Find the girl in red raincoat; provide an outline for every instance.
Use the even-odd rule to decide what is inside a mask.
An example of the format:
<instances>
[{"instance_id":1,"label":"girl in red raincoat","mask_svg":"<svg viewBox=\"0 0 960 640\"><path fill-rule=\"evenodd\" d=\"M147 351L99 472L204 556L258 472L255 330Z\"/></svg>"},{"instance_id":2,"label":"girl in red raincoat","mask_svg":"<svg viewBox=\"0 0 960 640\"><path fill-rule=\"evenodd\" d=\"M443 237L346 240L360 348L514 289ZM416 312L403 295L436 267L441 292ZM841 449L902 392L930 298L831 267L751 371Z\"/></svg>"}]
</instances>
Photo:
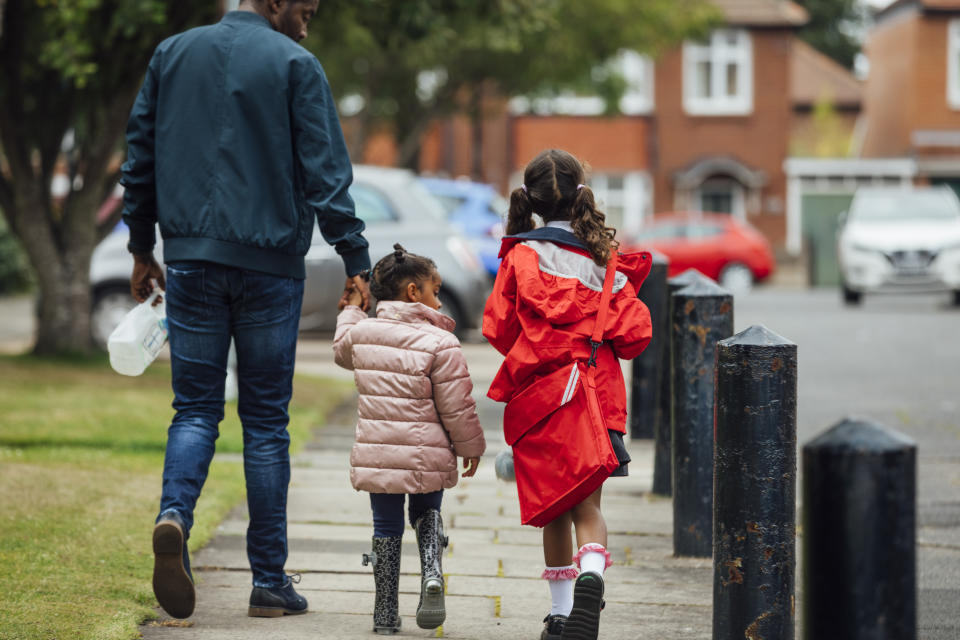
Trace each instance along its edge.
<instances>
[{"instance_id":1,"label":"girl in red raincoat","mask_svg":"<svg viewBox=\"0 0 960 640\"><path fill-rule=\"evenodd\" d=\"M506 358L487 393L492 399L508 403L503 424L507 442L513 446L522 522L542 526L545 567L542 577L549 581L552 603L541 640L596 639L604 589L603 572L611 563L601 505L602 481L609 475L625 475L629 458L623 443L626 420L626 390L618 358L631 359L643 351L652 336L649 312L636 293L651 267L649 253L616 254L615 230L607 227L578 160L565 151L551 149L541 153L526 166L523 185L511 193L509 219L500 254L502 263L484 313L483 334ZM578 550L574 555L570 524L576 531ZM609 444L592 436L598 431L609 436ZM545 224L537 229L532 214L538 214ZM571 486L578 474L588 478L576 486ZM603 313L599 313L604 295L610 299ZM534 439L537 444L520 447L524 439ZM589 405L588 384L597 401Z\"/></svg>"}]
</instances>

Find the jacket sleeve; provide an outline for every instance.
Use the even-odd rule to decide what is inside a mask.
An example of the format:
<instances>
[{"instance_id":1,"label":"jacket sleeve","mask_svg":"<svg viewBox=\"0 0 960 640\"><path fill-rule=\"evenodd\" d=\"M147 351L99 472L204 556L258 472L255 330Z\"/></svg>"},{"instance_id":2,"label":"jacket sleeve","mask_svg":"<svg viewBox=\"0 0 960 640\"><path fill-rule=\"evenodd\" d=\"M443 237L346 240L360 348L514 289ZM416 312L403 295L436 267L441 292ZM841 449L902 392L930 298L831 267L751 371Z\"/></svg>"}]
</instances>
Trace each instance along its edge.
<instances>
[{"instance_id":1,"label":"jacket sleeve","mask_svg":"<svg viewBox=\"0 0 960 640\"><path fill-rule=\"evenodd\" d=\"M123 219L129 229L129 248L132 252L140 254L152 252L156 242L155 226L157 221L157 207L155 165L155 123L160 57L158 48L148 66L144 80L131 112L126 129L127 159L121 169L121 182L124 186L123 205Z\"/></svg>"},{"instance_id":2,"label":"jacket sleeve","mask_svg":"<svg viewBox=\"0 0 960 640\"><path fill-rule=\"evenodd\" d=\"M355 214L355 206L348 189L352 182L352 168L329 84L318 60L310 55L298 59L292 71L293 77L292 121L295 153L307 204L314 209L322 236L328 244L333 245L342 258L348 276L352 276L370 267L367 240L363 237L364 223Z\"/></svg>"},{"instance_id":3,"label":"jacket sleeve","mask_svg":"<svg viewBox=\"0 0 960 640\"><path fill-rule=\"evenodd\" d=\"M436 353L430 375L433 387L434 399L441 421L449 434L456 455L464 457L479 457L485 452L485 440L472 394L472 384L462 350L459 344L444 346Z\"/></svg>"},{"instance_id":4,"label":"jacket sleeve","mask_svg":"<svg viewBox=\"0 0 960 640\"><path fill-rule=\"evenodd\" d=\"M604 338L610 341L617 357L621 359L632 359L638 356L649 344L652 334L652 327L650 313L646 305L637 298L637 294L633 286L628 284L615 298L616 312L616 319L611 328L605 333Z\"/></svg>"},{"instance_id":5,"label":"jacket sleeve","mask_svg":"<svg viewBox=\"0 0 960 640\"><path fill-rule=\"evenodd\" d=\"M506 355L520 336L521 328L516 308L517 292L517 283L515 267L512 257L514 252L510 252L504 257L497 274L493 289L485 306L482 327L482 333L488 340L501 354Z\"/></svg>"},{"instance_id":6,"label":"jacket sleeve","mask_svg":"<svg viewBox=\"0 0 960 640\"><path fill-rule=\"evenodd\" d=\"M333 344L335 363L348 370L353 370L352 352L353 342L351 336L352 330L358 322L366 318L367 314L357 306L347 305L340 313L337 318L337 324Z\"/></svg>"}]
</instances>

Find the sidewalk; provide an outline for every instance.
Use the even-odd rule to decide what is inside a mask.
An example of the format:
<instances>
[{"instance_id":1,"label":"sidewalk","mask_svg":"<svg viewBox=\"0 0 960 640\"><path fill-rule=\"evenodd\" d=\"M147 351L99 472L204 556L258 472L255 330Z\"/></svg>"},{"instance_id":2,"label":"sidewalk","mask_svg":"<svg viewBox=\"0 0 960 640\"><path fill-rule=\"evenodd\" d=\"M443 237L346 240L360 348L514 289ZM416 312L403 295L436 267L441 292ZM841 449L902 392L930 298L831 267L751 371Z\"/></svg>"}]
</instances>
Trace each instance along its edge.
<instances>
[{"instance_id":1,"label":"sidewalk","mask_svg":"<svg viewBox=\"0 0 960 640\"><path fill-rule=\"evenodd\" d=\"M251 585L245 550L246 507L242 504L229 515L210 544L192 556L198 587L198 604L190 626L163 626L168 617L141 627L145 640L186 639L233 640L273 638L296 640L309 638L368 639L378 637L372 631L373 585L372 568L361 566L361 554L369 551L372 529L368 495L353 490L348 479L348 454L353 441L353 407L346 407L319 430L317 439L294 459L289 499L289 572L303 575L298 589L310 602L309 614L278 619L248 618L246 612ZM445 492L443 511L450 545L443 560L447 581L447 621L438 631L417 628L414 616L419 594L419 564L415 535L409 526L404 536L399 603L404 626L397 637L485 639L537 639L550 604L547 584L538 577L543 569L539 529L520 526L515 485L495 479L492 460L503 445L499 432L487 431L488 449L476 476ZM651 442L631 443L631 477L608 480L604 490L604 508L609 530L609 545L615 564L607 572L606 608L602 615L600 637L607 640L682 640L710 639L711 632L712 573L710 559L672 558L671 501L649 496L653 457Z\"/></svg>"}]
</instances>

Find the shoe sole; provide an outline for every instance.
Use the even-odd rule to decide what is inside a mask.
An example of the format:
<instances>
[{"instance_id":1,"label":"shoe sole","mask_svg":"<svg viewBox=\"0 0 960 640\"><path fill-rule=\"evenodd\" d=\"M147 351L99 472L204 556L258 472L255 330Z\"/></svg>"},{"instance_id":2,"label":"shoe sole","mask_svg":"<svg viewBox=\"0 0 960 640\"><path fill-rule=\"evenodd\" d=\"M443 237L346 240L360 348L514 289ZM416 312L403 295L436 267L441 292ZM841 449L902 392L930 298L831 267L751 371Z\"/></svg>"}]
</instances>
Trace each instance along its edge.
<instances>
[{"instance_id":1,"label":"shoe sole","mask_svg":"<svg viewBox=\"0 0 960 640\"><path fill-rule=\"evenodd\" d=\"M281 617L285 615L299 615L307 613L307 609L299 610L293 610L280 607L260 607L250 606L248 609L248 617L259 617L272 618Z\"/></svg>"},{"instance_id":2,"label":"shoe sole","mask_svg":"<svg viewBox=\"0 0 960 640\"><path fill-rule=\"evenodd\" d=\"M560 636L562 640L596 640L599 632L599 618L602 605L603 589L602 578L582 575L575 583L573 607Z\"/></svg>"},{"instance_id":3,"label":"shoe sole","mask_svg":"<svg viewBox=\"0 0 960 640\"><path fill-rule=\"evenodd\" d=\"M434 629L441 625L445 619L444 587L442 580L431 578L424 581L422 588L422 602L417 612L416 621L419 627L425 629Z\"/></svg>"},{"instance_id":4,"label":"shoe sole","mask_svg":"<svg viewBox=\"0 0 960 640\"><path fill-rule=\"evenodd\" d=\"M182 529L174 522L167 520L156 524L153 533L153 543L154 559L153 586L154 594L159 604L170 616L180 619L188 618L194 611L196 600L195 587L183 564L184 535Z\"/></svg>"},{"instance_id":5,"label":"shoe sole","mask_svg":"<svg viewBox=\"0 0 960 640\"><path fill-rule=\"evenodd\" d=\"M397 624L395 626L391 625L374 625L374 632L379 635L393 635L399 633L401 629L402 621L398 616L397 620Z\"/></svg>"}]
</instances>

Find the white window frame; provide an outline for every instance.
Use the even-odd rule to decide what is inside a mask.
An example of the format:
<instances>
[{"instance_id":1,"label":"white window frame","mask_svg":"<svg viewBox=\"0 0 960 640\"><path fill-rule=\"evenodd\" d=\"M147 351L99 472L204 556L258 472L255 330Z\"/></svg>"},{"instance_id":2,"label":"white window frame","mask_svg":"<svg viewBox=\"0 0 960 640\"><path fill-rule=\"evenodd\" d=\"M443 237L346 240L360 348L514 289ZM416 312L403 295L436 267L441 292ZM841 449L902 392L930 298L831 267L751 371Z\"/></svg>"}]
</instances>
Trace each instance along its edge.
<instances>
[{"instance_id":1,"label":"white window frame","mask_svg":"<svg viewBox=\"0 0 960 640\"><path fill-rule=\"evenodd\" d=\"M605 213L608 207L618 207L622 212L622 220L607 219L607 225L615 227L620 238L630 238L638 232L647 218L652 214L653 187L649 174L643 171L630 171L624 172L606 171L592 173L589 180L590 185L596 197L598 208ZM622 178L622 188L614 189L609 187L612 176Z\"/></svg>"},{"instance_id":2,"label":"white window frame","mask_svg":"<svg viewBox=\"0 0 960 640\"><path fill-rule=\"evenodd\" d=\"M711 33L707 43L685 41L683 49L683 97L684 109L688 114L697 116L748 115L753 112L753 51L751 34L745 29L718 29ZM706 61L711 62L710 95L706 97L696 95L697 73L697 64ZM737 93L732 96L726 95L726 68L731 63L738 65L738 82ZM733 44L727 41L733 35L737 41Z\"/></svg>"},{"instance_id":3,"label":"white window frame","mask_svg":"<svg viewBox=\"0 0 960 640\"><path fill-rule=\"evenodd\" d=\"M620 51L613 62L625 81L626 86L619 103L620 112L626 115L646 115L652 112L655 104L654 93L654 65L651 58L636 51L624 49Z\"/></svg>"},{"instance_id":4,"label":"white window frame","mask_svg":"<svg viewBox=\"0 0 960 640\"><path fill-rule=\"evenodd\" d=\"M950 20L948 24L947 45L947 100L949 108L953 110L960 110L960 18Z\"/></svg>"}]
</instances>

